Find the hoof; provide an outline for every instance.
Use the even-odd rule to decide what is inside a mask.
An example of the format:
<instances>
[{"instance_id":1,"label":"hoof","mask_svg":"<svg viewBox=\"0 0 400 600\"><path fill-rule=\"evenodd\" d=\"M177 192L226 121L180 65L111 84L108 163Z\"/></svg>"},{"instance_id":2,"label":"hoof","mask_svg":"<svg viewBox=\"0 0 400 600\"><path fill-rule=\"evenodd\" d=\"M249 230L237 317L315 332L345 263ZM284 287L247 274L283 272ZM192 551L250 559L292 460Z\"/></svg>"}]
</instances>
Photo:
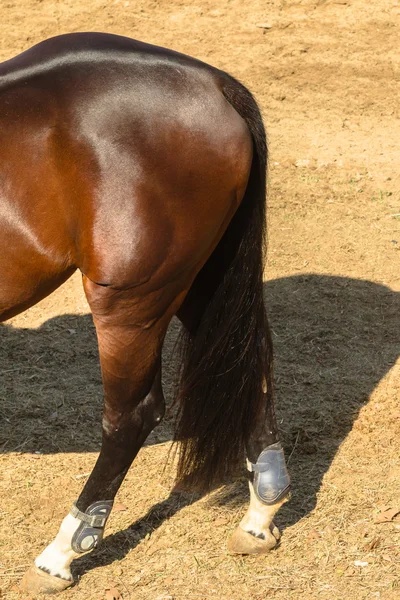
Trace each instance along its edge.
<instances>
[{"instance_id":1,"label":"hoof","mask_svg":"<svg viewBox=\"0 0 400 600\"><path fill-rule=\"evenodd\" d=\"M274 548L278 543L280 536L278 528L273 525L271 531L266 535L264 539L256 536L245 531L239 526L236 528L228 542L228 551L232 553L245 555L250 554L265 554Z\"/></svg>"},{"instance_id":2,"label":"hoof","mask_svg":"<svg viewBox=\"0 0 400 600\"><path fill-rule=\"evenodd\" d=\"M54 594L62 591L71 586L75 582L72 580L68 580L53 576L40 569L35 565L34 565L28 569L23 578L21 584L23 591L35 594Z\"/></svg>"}]
</instances>

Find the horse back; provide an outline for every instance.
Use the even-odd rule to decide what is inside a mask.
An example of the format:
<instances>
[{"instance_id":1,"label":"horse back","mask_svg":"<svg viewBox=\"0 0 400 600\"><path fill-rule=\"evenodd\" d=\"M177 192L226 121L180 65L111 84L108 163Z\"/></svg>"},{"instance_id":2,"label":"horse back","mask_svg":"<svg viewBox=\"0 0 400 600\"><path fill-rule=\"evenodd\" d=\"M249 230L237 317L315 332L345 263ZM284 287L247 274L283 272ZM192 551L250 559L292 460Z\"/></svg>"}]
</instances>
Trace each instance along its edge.
<instances>
[{"instance_id":1,"label":"horse back","mask_svg":"<svg viewBox=\"0 0 400 600\"><path fill-rule=\"evenodd\" d=\"M102 34L72 34L48 40L0 66L0 165L2 218L0 226L14 240L13 261L29 250L41 256L49 269L78 268L95 282L120 287L152 283L159 285L178 271L186 270L189 277L206 258L227 225L244 193L251 163L251 138L244 122L222 95L223 74L205 64L180 54L124 38Z\"/></svg>"}]
</instances>

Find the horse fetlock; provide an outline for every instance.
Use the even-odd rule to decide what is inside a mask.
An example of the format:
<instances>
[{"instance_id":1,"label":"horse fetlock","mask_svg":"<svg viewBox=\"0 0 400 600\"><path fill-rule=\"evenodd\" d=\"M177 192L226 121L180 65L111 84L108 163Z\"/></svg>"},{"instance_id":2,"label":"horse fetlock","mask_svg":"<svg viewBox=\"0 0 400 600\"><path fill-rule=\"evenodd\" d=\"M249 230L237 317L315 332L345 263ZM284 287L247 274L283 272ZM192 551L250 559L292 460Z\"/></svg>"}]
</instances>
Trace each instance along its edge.
<instances>
[{"instance_id":1,"label":"horse fetlock","mask_svg":"<svg viewBox=\"0 0 400 600\"><path fill-rule=\"evenodd\" d=\"M273 517L289 496L290 482L287 472L282 449L279 444L275 444L263 451L255 464L249 463L251 471L255 474L253 482L249 482L250 494L250 505L245 515L239 525L233 533L228 543L229 552L244 554L262 554L268 552L278 544L280 537L280 533L273 521Z\"/></svg>"},{"instance_id":2,"label":"horse fetlock","mask_svg":"<svg viewBox=\"0 0 400 600\"><path fill-rule=\"evenodd\" d=\"M112 509L113 501L99 501L90 505L83 513L74 505L70 513L75 518L81 522L73 534L71 541L71 549L78 554L87 552L95 548L102 540L106 523Z\"/></svg>"},{"instance_id":3,"label":"horse fetlock","mask_svg":"<svg viewBox=\"0 0 400 600\"><path fill-rule=\"evenodd\" d=\"M259 501L267 505L273 505L282 499L288 497L290 490L290 478L286 466L284 454L281 444L279 442L269 446L261 452L255 464L248 461L247 465L249 470L253 475L252 483L255 494Z\"/></svg>"},{"instance_id":4,"label":"horse fetlock","mask_svg":"<svg viewBox=\"0 0 400 600\"><path fill-rule=\"evenodd\" d=\"M81 554L89 551L96 547L103 537L105 526L113 505L113 501L101 501L91 504L83 513L74 505L70 512L64 519L56 537L35 560L33 565L27 572L22 581L22 587L26 592L49 594L62 591L74 583L70 568L71 562Z\"/></svg>"},{"instance_id":5,"label":"horse fetlock","mask_svg":"<svg viewBox=\"0 0 400 600\"><path fill-rule=\"evenodd\" d=\"M279 509L286 500L286 498L281 500L273 505L266 505L258 500L251 483L250 485L250 504L248 509L240 524L241 529L257 538L266 540L270 539L272 542L271 535L277 540L279 540L280 536L278 528L273 524L273 518Z\"/></svg>"},{"instance_id":6,"label":"horse fetlock","mask_svg":"<svg viewBox=\"0 0 400 600\"><path fill-rule=\"evenodd\" d=\"M52 594L63 590L72 585L74 582L70 569L70 563L79 555L71 548L71 540L74 533L78 527L80 522L71 515L67 515L63 521L56 537L35 560L33 566L29 568L22 579L21 586L24 591L35 594Z\"/></svg>"}]
</instances>

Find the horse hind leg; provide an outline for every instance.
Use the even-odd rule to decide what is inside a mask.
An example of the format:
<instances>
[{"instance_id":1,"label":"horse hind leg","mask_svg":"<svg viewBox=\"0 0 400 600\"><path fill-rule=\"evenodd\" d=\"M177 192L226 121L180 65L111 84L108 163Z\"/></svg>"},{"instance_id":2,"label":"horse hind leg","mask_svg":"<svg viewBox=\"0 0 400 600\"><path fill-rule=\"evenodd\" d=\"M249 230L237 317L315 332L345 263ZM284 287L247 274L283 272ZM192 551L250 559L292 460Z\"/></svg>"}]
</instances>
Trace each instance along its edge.
<instances>
[{"instance_id":1,"label":"horse hind leg","mask_svg":"<svg viewBox=\"0 0 400 600\"><path fill-rule=\"evenodd\" d=\"M155 308L154 297L137 297L135 290L118 291L96 285L85 278L85 291L92 310L97 333L104 390L104 402L101 451L94 468L71 513L66 516L55 539L35 561L34 565L26 574L23 581L23 588L30 593L53 593L66 588L73 583L70 566L73 559L92 549L101 541L107 519L111 511L115 496L133 460L150 432L162 419L164 412L164 399L161 386L161 348L168 325L180 302L179 296L166 292L160 295L163 304Z\"/></svg>"},{"instance_id":2,"label":"horse hind leg","mask_svg":"<svg viewBox=\"0 0 400 600\"><path fill-rule=\"evenodd\" d=\"M228 541L228 549L231 553L244 554L263 554L274 548L280 540L280 532L273 522L273 518L280 508L289 498L290 481L286 466L282 448L279 441L274 402L274 391L270 334L267 327L267 335L266 362L269 366L263 384L264 397L246 448L249 477L250 502L246 513ZM199 322L216 285L208 276L205 268L197 277L177 315L190 335L195 335ZM180 490L190 487L190 481L181 481L176 487Z\"/></svg>"},{"instance_id":3,"label":"horse hind leg","mask_svg":"<svg viewBox=\"0 0 400 600\"><path fill-rule=\"evenodd\" d=\"M250 503L247 511L239 525L233 533L228 543L229 552L243 554L263 554L274 548L280 540L280 533L273 521L274 516L280 508L290 497L290 480L282 447L279 441L273 394L272 366L271 366L268 381L264 380L264 402L262 406L255 426L247 446L247 467L250 473Z\"/></svg>"}]
</instances>

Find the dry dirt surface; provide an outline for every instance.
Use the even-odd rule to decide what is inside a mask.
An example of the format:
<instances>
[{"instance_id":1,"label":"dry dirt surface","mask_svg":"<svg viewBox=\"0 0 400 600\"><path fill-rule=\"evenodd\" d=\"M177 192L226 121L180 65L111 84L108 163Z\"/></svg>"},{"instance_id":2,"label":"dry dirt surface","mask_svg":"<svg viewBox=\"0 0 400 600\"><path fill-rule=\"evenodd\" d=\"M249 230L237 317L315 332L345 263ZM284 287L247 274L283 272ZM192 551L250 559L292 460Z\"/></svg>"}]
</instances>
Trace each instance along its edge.
<instances>
[{"instance_id":1,"label":"dry dirt surface","mask_svg":"<svg viewBox=\"0 0 400 600\"><path fill-rule=\"evenodd\" d=\"M254 92L263 110L269 136L269 253L265 288L275 344L279 423L293 481L293 498L278 514L283 537L279 548L264 557L231 557L226 550L226 539L240 519L247 501L246 482L241 478L205 497L171 494L173 471L163 471L173 429L170 418L150 437L123 484L101 548L74 563L78 584L60 596L63 600L105 599L141 600L388 599L400 599L400 503L400 324L400 224L399 121L400 7L394 0L297 0L224 0L211 2L164 0L2 0L0 4L0 60L5 60L41 40L63 32L93 30L118 33L183 51L231 72ZM17 589L22 573L53 536L92 468L99 448L102 392L94 331L77 275L44 302L0 327L0 597L12 600L28 598ZM174 331L165 348L165 387L169 390Z\"/></svg>"}]
</instances>

